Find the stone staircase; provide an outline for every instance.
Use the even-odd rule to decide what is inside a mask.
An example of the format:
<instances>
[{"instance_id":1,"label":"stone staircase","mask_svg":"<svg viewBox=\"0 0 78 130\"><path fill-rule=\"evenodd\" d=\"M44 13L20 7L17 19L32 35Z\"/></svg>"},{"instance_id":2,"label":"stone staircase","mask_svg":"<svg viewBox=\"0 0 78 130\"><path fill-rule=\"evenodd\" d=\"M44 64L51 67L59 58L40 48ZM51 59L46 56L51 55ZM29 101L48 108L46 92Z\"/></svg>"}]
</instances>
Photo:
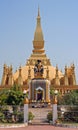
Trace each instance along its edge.
<instances>
[{"instance_id":1,"label":"stone staircase","mask_svg":"<svg viewBox=\"0 0 78 130\"><path fill-rule=\"evenodd\" d=\"M48 112L53 110L51 109L53 108L29 108L29 111L32 112L35 117L34 118L32 121L32 124L48 124L47 117Z\"/></svg>"}]
</instances>

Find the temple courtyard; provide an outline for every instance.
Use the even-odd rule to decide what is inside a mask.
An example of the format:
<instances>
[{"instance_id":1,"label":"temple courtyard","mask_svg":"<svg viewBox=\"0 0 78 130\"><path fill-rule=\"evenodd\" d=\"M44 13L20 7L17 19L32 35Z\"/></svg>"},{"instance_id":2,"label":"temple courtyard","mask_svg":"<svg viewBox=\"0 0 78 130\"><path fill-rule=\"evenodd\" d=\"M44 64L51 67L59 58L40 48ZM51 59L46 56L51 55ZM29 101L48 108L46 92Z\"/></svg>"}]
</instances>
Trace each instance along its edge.
<instances>
[{"instance_id":1,"label":"temple courtyard","mask_svg":"<svg viewBox=\"0 0 78 130\"><path fill-rule=\"evenodd\" d=\"M13 127L9 128L8 127L6 128L0 128L0 130L53 130L51 129L56 130L76 130L76 128L71 128L59 127L48 125L31 125L29 126L24 127L12 128ZM78 129L78 128L77 127L77 129Z\"/></svg>"}]
</instances>

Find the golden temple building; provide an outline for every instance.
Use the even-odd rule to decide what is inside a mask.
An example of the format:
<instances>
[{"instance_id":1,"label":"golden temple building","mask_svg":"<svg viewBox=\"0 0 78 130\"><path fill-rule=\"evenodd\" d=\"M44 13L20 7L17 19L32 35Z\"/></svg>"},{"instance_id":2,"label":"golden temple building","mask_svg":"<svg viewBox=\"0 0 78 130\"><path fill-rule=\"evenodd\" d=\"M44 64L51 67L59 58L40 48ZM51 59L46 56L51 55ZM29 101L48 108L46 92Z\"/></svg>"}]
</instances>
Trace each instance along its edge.
<instances>
[{"instance_id":1,"label":"golden temple building","mask_svg":"<svg viewBox=\"0 0 78 130\"><path fill-rule=\"evenodd\" d=\"M57 67L52 66L50 59L47 57L45 49L45 45L43 33L41 25L41 21L40 12L38 8L38 12L37 21L35 32L34 35L33 44L33 48L32 53L26 62L26 65L24 66L19 66L18 70L14 73L13 74L13 69L12 64L9 68L5 63L3 67L3 72L1 84L0 88L6 88L10 87L14 84L17 84L21 86L22 90L30 88L29 87L29 81L33 80L35 78L39 78L40 80L40 77L35 77L34 68L34 67L38 60L40 60L43 66L44 66L44 70L43 74L42 79L47 80L50 82L50 88L52 88L56 89L62 93L62 94L66 93L66 92L71 90L78 89L78 86L76 84L75 67L75 65L73 64L69 67L65 66L65 71L63 74L59 69L57 65L55 66ZM38 90L40 88L41 91L43 89L40 87L35 89Z\"/></svg>"}]
</instances>

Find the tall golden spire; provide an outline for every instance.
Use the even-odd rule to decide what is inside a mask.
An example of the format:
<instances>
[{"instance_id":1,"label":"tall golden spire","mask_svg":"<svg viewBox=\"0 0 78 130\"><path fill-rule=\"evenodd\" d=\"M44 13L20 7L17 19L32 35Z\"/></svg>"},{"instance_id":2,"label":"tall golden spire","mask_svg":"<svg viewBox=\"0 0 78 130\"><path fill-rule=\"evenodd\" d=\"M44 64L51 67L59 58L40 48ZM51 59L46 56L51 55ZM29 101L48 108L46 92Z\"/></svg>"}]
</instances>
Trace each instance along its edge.
<instances>
[{"instance_id":1,"label":"tall golden spire","mask_svg":"<svg viewBox=\"0 0 78 130\"><path fill-rule=\"evenodd\" d=\"M37 24L34 36L34 41L43 41L43 35L41 25L41 21L39 7L38 9L38 13L37 20Z\"/></svg>"},{"instance_id":2,"label":"tall golden spire","mask_svg":"<svg viewBox=\"0 0 78 130\"><path fill-rule=\"evenodd\" d=\"M36 28L34 36L33 45L34 49L33 52L38 54L39 53L44 53L44 41L43 34L41 26L41 21L39 7L38 10L37 23Z\"/></svg>"}]
</instances>

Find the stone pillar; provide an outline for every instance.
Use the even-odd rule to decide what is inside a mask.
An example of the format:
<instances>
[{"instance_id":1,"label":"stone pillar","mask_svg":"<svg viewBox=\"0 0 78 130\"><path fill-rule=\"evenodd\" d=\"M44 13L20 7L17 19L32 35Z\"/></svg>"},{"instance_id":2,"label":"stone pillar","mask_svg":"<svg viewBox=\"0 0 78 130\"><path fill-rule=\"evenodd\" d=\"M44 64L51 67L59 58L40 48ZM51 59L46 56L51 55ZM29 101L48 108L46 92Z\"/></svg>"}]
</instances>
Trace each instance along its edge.
<instances>
[{"instance_id":1,"label":"stone pillar","mask_svg":"<svg viewBox=\"0 0 78 130\"><path fill-rule=\"evenodd\" d=\"M57 110L57 95L55 94L53 102L53 108L52 106L53 114L53 121L52 119L53 123L54 124L55 124L58 117Z\"/></svg>"},{"instance_id":2,"label":"stone pillar","mask_svg":"<svg viewBox=\"0 0 78 130\"><path fill-rule=\"evenodd\" d=\"M53 124L55 124L57 119L57 104L53 104Z\"/></svg>"},{"instance_id":3,"label":"stone pillar","mask_svg":"<svg viewBox=\"0 0 78 130\"><path fill-rule=\"evenodd\" d=\"M24 101L24 124L25 122L27 126L28 124L28 102L29 104L28 98L25 98Z\"/></svg>"}]
</instances>

